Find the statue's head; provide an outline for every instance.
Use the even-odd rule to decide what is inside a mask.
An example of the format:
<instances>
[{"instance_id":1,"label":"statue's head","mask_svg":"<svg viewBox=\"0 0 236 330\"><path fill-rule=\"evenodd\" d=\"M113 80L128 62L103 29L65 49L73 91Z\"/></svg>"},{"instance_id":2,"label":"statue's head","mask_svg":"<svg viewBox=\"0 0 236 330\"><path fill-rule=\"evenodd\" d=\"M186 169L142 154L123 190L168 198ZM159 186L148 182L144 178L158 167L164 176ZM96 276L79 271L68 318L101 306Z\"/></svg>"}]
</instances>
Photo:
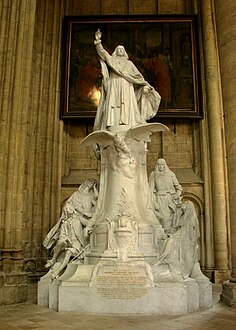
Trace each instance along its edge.
<instances>
[{"instance_id":1,"label":"statue's head","mask_svg":"<svg viewBox=\"0 0 236 330\"><path fill-rule=\"evenodd\" d=\"M70 216L74 214L75 212L74 206L70 203L68 203L70 202L66 203L65 207L65 211L68 216Z\"/></svg>"},{"instance_id":2,"label":"statue's head","mask_svg":"<svg viewBox=\"0 0 236 330\"><path fill-rule=\"evenodd\" d=\"M87 179L86 182L88 188L90 189L97 185L97 181L94 179Z\"/></svg>"},{"instance_id":3,"label":"statue's head","mask_svg":"<svg viewBox=\"0 0 236 330\"><path fill-rule=\"evenodd\" d=\"M114 57L123 57L127 59L128 59L128 55L124 47L125 46L119 45L115 48L115 49L112 55Z\"/></svg>"},{"instance_id":4,"label":"statue's head","mask_svg":"<svg viewBox=\"0 0 236 330\"><path fill-rule=\"evenodd\" d=\"M91 189L95 186L97 185L97 181L94 179L86 179L80 186L78 189L78 191L82 192L86 189L90 190Z\"/></svg>"},{"instance_id":5,"label":"statue's head","mask_svg":"<svg viewBox=\"0 0 236 330\"><path fill-rule=\"evenodd\" d=\"M156 167L158 170L158 171L163 172L166 170L166 161L162 158L160 158L157 160Z\"/></svg>"}]
</instances>

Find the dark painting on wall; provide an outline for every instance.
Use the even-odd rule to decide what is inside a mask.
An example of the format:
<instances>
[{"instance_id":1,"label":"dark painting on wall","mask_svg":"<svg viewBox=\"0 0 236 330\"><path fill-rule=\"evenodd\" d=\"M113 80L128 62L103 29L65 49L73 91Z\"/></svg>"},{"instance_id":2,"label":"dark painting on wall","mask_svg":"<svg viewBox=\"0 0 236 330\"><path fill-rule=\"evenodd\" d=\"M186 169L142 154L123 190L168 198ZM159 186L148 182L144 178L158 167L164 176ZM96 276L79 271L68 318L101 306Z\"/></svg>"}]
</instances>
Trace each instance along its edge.
<instances>
[{"instance_id":1,"label":"dark painting on wall","mask_svg":"<svg viewBox=\"0 0 236 330\"><path fill-rule=\"evenodd\" d=\"M62 64L61 105L61 118L95 118L96 111L100 96L101 76L100 62L93 42L95 33L99 28L102 33L102 42L105 49L111 54L117 45L123 45L132 61L150 84L158 91L162 99L161 104L155 119L162 118L191 118L195 119L202 118L201 103L201 92L199 68L197 49L197 35L196 31L197 19L196 15L188 16L170 16L144 16L140 18L136 16L108 17L101 16L97 17L64 17L64 34Z\"/></svg>"}]
</instances>

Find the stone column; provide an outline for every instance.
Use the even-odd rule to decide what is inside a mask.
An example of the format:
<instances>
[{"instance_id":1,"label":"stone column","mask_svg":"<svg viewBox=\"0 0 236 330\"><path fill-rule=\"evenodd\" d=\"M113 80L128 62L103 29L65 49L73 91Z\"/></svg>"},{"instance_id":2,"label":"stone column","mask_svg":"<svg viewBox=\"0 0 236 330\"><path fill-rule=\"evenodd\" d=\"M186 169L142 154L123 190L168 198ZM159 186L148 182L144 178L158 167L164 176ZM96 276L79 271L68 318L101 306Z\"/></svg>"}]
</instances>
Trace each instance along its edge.
<instances>
[{"instance_id":1,"label":"stone column","mask_svg":"<svg viewBox=\"0 0 236 330\"><path fill-rule=\"evenodd\" d=\"M33 42L36 1L20 0L16 1L10 0L3 0L0 9L1 13L0 30L0 106L1 110L0 119L0 187L1 221L0 250L0 305L24 301L27 296L27 275L23 271L23 255L22 238L24 211L25 167L25 158L27 147L28 108L30 96Z\"/></svg>"},{"instance_id":2,"label":"stone column","mask_svg":"<svg viewBox=\"0 0 236 330\"><path fill-rule=\"evenodd\" d=\"M32 71L30 65L27 70L31 70L31 84L28 111L28 126L27 135L29 136L27 146L27 154L25 157L25 180L24 199L25 203L23 229L23 233L22 237L24 249L25 267L27 271L37 275L45 271L44 265L47 259L47 251L42 245L43 240L48 232L58 220L60 215L61 201L61 180L63 123L60 119L60 90L61 78L62 26L65 1L49 0L37 0L37 12L32 40L34 45L31 63Z\"/></svg>"},{"instance_id":3,"label":"stone column","mask_svg":"<svg viewBox=\"0 0 236 330\"><path fill-rule=\"evenodd\" d=\"M236 171L236 102L236 95L235 91L236 81L236 64L235 60L236 44L236 23L235 19L236 13L236 1L225 1L215 0L215 15L218 41L220 65L221 72L222 86L223 104L224 108L225 128L227 159L228 172L229 190L230 227L231 231L232 261L232 272L230 281L223 283L223 291L220 299L224 301L229 305L236 305L236 220L236 187L235 183Z\"/></svg>"},{"instance_id":4,"label":"stone column","mask_svg":"<svg viewBox=\"0 0 236 330\"><path fill-rule=\"evenodd\" d=\"M205 116L209 124L209 143L210 149L209 153L210 157L211 188L212 202L213 231L214 235L214 254L215 282L221 282L221 281L229 278L227 231L227 203L225 161L224 157L223 122L223 115L221 95L221 90L219 70L216 37L214 26L214 22L212 20L212 0L201 0L201 7L202 30L203 40L203 45L205 72L205 78L207 105Z\"/></svg>"}]
</instances>

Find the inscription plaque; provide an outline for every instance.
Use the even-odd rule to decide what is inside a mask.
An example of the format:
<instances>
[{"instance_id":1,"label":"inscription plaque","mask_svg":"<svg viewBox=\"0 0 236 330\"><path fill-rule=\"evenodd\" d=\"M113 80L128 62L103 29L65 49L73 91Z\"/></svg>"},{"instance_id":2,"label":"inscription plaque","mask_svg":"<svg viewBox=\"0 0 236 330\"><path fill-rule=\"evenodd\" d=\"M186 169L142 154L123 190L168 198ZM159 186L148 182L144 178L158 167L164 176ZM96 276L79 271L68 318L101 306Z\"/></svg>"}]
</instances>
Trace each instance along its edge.
<instances>
[{"instance_id":1,"label":"inscription plaque","mask_svg":"<svg viewBox=\"0 0 236 330\"><path fill-rule=\"evenodd\" d=\"M107 299L136 299L142 297L147 294L148 281L145 266L137 267L129 267L120 265L116 267L107 265L108 266L102 265L104 266L99 267L98 272L96 278L96 284L97 292Z\"/></svg>"}]
</instances>

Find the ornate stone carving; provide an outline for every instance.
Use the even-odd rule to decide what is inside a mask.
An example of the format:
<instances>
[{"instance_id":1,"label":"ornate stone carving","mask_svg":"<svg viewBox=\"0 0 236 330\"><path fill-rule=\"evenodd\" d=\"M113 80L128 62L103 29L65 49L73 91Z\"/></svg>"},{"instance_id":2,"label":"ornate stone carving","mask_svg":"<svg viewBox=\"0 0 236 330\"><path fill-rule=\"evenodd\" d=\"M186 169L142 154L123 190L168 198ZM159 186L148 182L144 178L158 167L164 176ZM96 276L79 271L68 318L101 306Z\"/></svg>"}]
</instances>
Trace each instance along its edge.
<instances>
[{"instance_id":1,"label":"ornate stone carving","mask_svg":"<svg viewBox=\"0 0 236 330\"><path fill-rule=\"evenodd\" d=\"M133 126L146 123L147 120L155 116L159 106L161 98L157 91L147 82L135 66L129 59L124 47L120 45L118 45L111 56L103 47L101 41L102 34L99 29L95 34L95 39L94 43L100 59L103 77L100 102L98 107L94 125L94 130L106 129L111 126L124 125Z\"/></svg>"},{"instance_id":2,"label":"ornate stone carving","mask_svg":"<svg viewBox=\"0 0 236 330\"><path fill-rule=\"evenodd\" d=\"M56 278L65 269L71 258L82 259L84 256L84 252L89 244L88 237L92 231L93 223L92 218L95 210L98 194L96 181L92 179L87 179L78 189L67 201L63 208L61 217L59 221L51 230L45 238L43 244L48 249L53 248L53 257L49 260L45 266L47 268L51 268L58 260L59 266L53 268L51 272L51 278Z\"/></svg>"},{"instance_id":3,"label":"ornate stone carving","mask_svg":"<svg viewBox=\"0 0 236 330\"><path fill-rule=\"evenodd\" d=\"M95 35L95 43L97 51L102 60L103 80L102 93L95 123L95 130L82 141L82 146L91 146L101 163L99 193L98 195L95 182L87 186L82 195L71 197L66 205L61 219L54 230L58 239L54 252L55 255L60 239L66 254L58 269L49 275L55 277L68 263L70 256L76 258L77 264L70 265L59 279L63 284L58 286L60 301L59 308L63 311L70 310L81 310L97 312L117 312L117 306L120 313L125 311L131 313L142 312L145 304L145 312L166 314L170 312L183 313L196 310L200 307L209 307L211 300L211 288L208 280L201 272L197 257L197 241L199 234L198 221L193 203L189 201L181 202L182 188L175 175L168 167L164 159L159 159L148 183L146 164L147 145L153 132L169 131L165 125L158 123L147 124L145 120L156 113L160 101L157 94L127 58L124 48L119 46L111 57L101 46L101 34L99 30ZM87 234L91 233L89 250L85 253L84 264L79 264L77 260L82 258L86 245L82 236L83 225ZM49 234L45 246L49 247L55 234ZM88 305L83 299L85 292L93 303ZM74 228L74 236L64 235ZM138 98L134 91L135 83L137 88Z\"/></svg>"},{"instance_id":4,"label":"ornate stone carving","mask_svg":"<svg viewBox=\"0 0 236 330\"><path fill-rule=\"evenodd\" d=\"M202 273L198 261L198 247L199 229L197 215L193 203L189 201L182 203L181 198L182 188L173 172L168 167L164 159L158 159L155 170L151 173L149 182L150 188L150 202L149 206L154 210L157 218L161 223L167 236L162 248L161 252L153 266L153 272L156 281L184 280L190 276L196 279L203 279L208 280Z\"/></svg>"}]
</instances>

